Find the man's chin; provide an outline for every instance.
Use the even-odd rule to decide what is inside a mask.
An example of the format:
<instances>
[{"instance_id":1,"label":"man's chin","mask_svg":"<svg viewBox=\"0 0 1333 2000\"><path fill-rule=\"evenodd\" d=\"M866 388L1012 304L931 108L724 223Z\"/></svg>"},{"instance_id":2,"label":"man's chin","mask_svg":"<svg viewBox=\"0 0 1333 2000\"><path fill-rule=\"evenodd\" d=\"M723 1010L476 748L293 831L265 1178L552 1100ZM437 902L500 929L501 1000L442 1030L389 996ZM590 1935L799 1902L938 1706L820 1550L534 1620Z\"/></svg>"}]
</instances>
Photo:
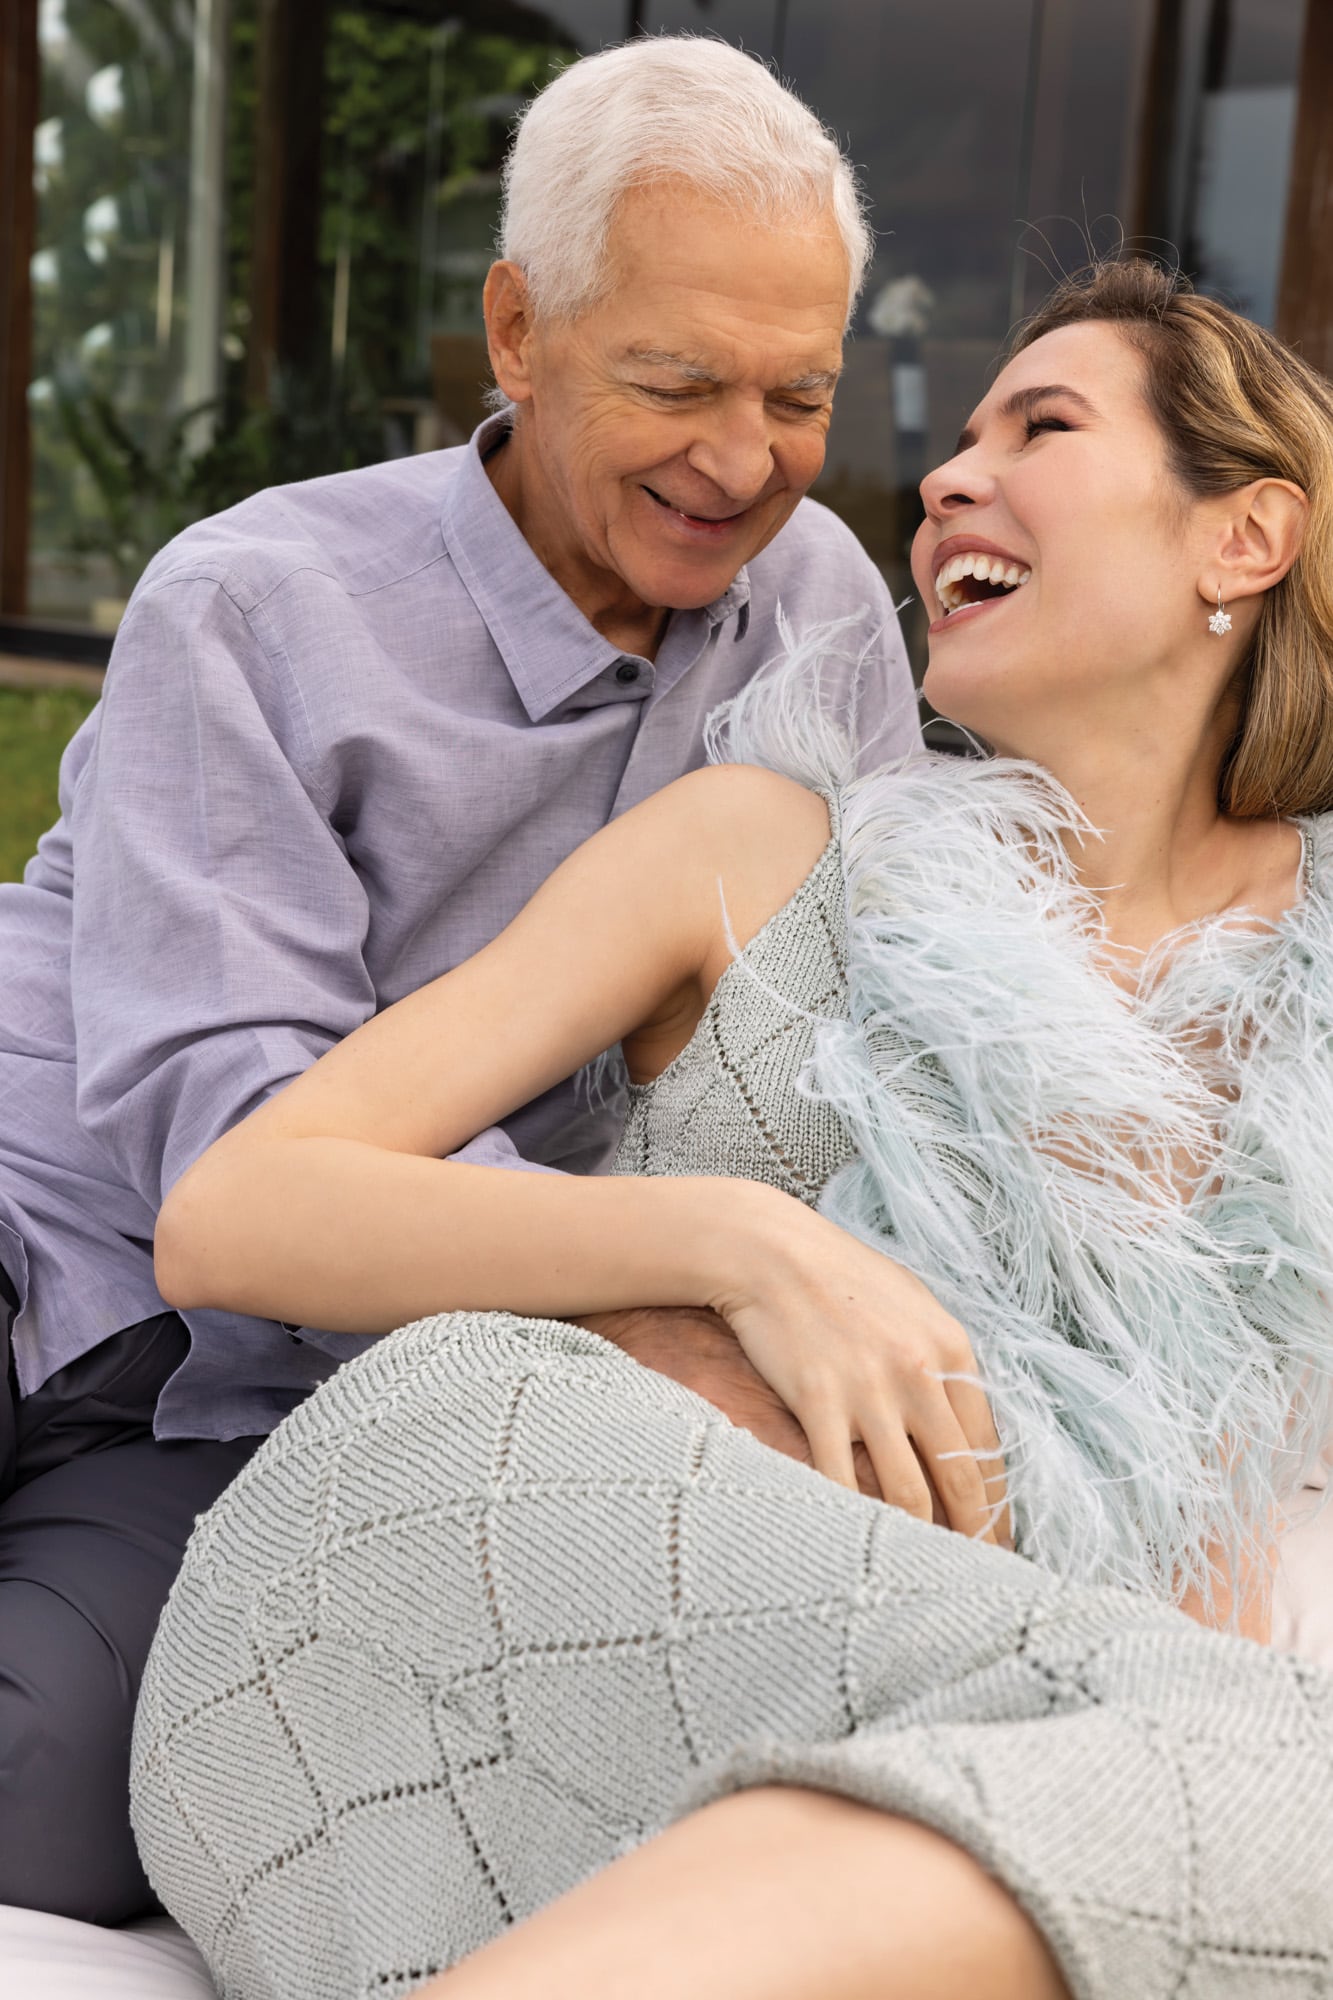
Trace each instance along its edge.
<instances>
[{"instance_id":1,"label":"man's chin","mask_svg":"<svg viewBox=\"0 0 1333 2000\"><path fill-rule=\"evenodd\" d=\"M704 558L635 564L633 570L621 570L622 577L641 601L665 612L684 612L702 609L714 603L722 596L757 550L748 546L734 555L729 552L725 560L719 559L721 553Z\"/></svg>"}]
</instances>

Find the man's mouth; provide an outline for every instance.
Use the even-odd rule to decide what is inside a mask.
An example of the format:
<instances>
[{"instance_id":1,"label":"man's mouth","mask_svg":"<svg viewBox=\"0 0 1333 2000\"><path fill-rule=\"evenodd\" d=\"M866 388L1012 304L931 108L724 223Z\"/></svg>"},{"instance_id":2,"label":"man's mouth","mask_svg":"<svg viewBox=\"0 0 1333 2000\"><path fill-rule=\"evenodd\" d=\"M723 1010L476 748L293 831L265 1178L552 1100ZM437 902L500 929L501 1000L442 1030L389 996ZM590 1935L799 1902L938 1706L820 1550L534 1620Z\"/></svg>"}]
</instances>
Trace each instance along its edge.
<instances>
[{"instance_id":1,"label":"man's mouth","mask_svg":"<svg viewBox=\"0 0 1333 2000\"><path fill-rule=\"evenodd\" d=\"M742 508L727 514L711 515L695 514L677 506L650 487L644 485L642 490L665 511L693 527L716 531L721 531L739 520L749 509Z\"/></svg>"},{"instance_id":2,"label":"man's mouth","mask_svg":"<svg viewBox=\"0 0 1333 2000\"><path fill-rule=\"evenodd\" d=\"M945 618L965 608L1000 599L1011 594L1029 582L1032 572L1029 567L1004 555L965 550L951 555L938 571L934 579L935 591Z\"/></svg>"}]
</instances>

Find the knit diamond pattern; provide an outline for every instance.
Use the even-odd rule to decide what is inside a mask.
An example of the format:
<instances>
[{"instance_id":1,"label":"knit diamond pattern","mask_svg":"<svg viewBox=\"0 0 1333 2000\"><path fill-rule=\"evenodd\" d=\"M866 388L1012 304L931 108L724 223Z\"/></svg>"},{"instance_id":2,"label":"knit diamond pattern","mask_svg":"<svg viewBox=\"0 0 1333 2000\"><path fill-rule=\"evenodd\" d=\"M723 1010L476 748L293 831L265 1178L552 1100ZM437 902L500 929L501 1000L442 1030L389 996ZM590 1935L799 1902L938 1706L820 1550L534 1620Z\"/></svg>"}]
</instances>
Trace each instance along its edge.
<instances>
[{"instance_id":1,"label":"knit diamond pattern","mask_svg":"<svg viewBox=\"0 0 1333 2000\"><path fill-rule=\"evenodd\" d=\"M725 970L688 1045L652 1083L631 1087L625 1131L610 1171L616 1174L726 1175L769 1183L813 1206L832 1174L853 1156L850 1139L836 1111L801 1090L802 1074L811 1058L817 1021L848 1017L844 895L836 801L829 800L835 836L798 890Z\"/></svg>"},{"instance_id":2,"label":"knit diamond pattern","mask_svg":"<svg viewBox=\"0 0 1333 2000\"><path fill-rule=\"evenodd\" d=\"M1072 1588L1032 1565L844 1491L733 1429L711 1407L578 1328L498 1314L452 1314L415 1323L347 1366L283 1424L197 1530L149 1661L134 1742L134 1823L154 1886L202 1948L226 2000L345 2000L404 1994L703 1799L772 1780L826 1788L926 1822L970 1849L1018 1895L1044 1929L1079 2000L1282 2000L1333 1993L1333 1680L1300 1662L1198 1628L1177 1612L1108 1589Z\"/></svg>"}]
</instances>

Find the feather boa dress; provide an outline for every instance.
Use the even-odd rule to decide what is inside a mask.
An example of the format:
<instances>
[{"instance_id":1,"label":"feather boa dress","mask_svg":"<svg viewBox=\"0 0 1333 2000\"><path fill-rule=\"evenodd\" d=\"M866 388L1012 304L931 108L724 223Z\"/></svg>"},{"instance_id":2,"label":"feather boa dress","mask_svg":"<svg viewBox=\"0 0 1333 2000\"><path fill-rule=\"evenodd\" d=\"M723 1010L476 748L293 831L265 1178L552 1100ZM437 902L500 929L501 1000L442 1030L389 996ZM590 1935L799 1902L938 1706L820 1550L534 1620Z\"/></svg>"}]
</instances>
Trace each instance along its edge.
<instances>
[{"instance_id":1,"label":"feather boa dress","mask_svg":"<svg viewBox=\"0 0 1333 2000\"><path fill-rule=\"evenodd\" d=\"M838 1108L858 1154L824 1189L822 1212L913 1270L967 1330L1001 1435L1020 1550L1059 1573L1177 1599L1190 1585L1209 1598L1215 1560L1235 1566L1267 1546L1277 1504L1305 1482L1333 1425L1333 819L1306 820L1303 896L1276 927L1212 918L1167 941L1132 998L1100 969L1100 912L1070 866L1064 838L1096 839L1068 793L1036 765L935 756L858 778L854 715L825 698L828 640L815 636L713 718L710 755L774 768L840 798L847 902L849 1021L820 1023L803 1088Z\"/></svg>"}]
</instances>

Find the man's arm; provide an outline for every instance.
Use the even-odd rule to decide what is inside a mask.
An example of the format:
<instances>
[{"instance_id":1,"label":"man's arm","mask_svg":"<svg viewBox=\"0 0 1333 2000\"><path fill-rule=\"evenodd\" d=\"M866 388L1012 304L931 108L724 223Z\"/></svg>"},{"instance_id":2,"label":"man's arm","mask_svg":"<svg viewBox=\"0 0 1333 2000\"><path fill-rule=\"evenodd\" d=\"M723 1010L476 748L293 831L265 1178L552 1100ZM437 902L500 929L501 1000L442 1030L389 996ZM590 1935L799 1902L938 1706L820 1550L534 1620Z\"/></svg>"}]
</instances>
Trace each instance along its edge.
<instances>
[{"instance_id":1,"label":"man's arm","mask_svg":"<svg viewBox=\"0 0 1333 2000\"><path fill-rule=\"evenodd\" d=\"M372 1013L376 996L362 955L370 919L368 899L317 785L308 726L280 654L261 643L262 620L247 616L221 584L203 577L160 584L138 598L126 618L107 680L96 743L70 802L76 861L72 987L78 1053L80 1117L151 1208L207 1144Z\"/></svg>"}]
</instances>

